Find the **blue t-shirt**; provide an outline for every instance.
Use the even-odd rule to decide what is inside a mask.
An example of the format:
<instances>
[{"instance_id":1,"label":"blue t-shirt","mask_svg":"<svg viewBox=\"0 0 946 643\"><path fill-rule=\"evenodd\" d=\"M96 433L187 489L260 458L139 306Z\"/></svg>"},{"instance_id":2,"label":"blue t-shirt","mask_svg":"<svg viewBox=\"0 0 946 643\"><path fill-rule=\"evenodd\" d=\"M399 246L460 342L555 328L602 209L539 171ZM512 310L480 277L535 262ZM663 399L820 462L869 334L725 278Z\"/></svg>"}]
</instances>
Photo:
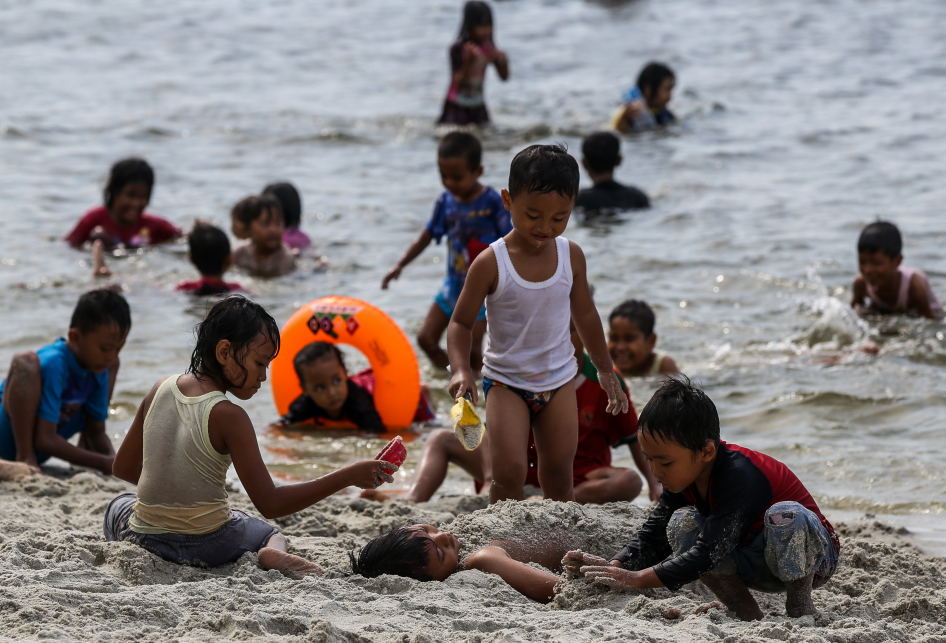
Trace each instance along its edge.
<instances>
[{"instance_id":1,"label":"blue t-shirt","mask_svg":"<svg viewBox=\"0 0 946 643\"><path fill-rule=\"evenodd\" d=\"M492 243L512 230L511 217L503 205L501 196L492 188L487 186L479 197L469 203L460 203L449 191L445 191L437 201L431 218L425 228L438 243L445 234L448 243L447 275L440 292L441 297L451 305L455 306L464 283L469 267L476 256Z\"/></svg>"},{"instance_id":2,"label":"blue t-shirt","mask_svg":"<svg viewBox=\"0 0 946 643\"><path fill-rule=\"evenodd\" d=\"M108 370L96 374L81 366L67 346L65 340L61 338L37 351L41 368L42 390L37 416L42 419L57 424L57 433L66 440L86 428L85 416L95 421L106 421L108 414L108 399L109 379ZM0 458L15 459L16 452L10 419L5 409L0 406ZM46 460L49 456L37 452L37 459L41 462ZM0 400L2 398L6 380L0 383Z\"/></svg>"}]
</instances>

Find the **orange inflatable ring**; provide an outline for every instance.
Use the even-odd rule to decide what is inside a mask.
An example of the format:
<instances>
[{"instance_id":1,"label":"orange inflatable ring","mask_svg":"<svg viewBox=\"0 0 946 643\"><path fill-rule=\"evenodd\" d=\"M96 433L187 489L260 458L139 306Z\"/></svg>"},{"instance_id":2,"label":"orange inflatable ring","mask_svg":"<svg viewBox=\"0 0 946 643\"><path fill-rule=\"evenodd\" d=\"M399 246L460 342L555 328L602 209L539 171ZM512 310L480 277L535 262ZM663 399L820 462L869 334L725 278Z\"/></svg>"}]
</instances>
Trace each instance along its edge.
<instances>
[{"instance_id":1,"label":"orange inflatable ring","mask_svg":"<svg viewBox=\"0 0 946 643\"><path fill-rule=\"evenodd\" d=\"M272 363L272 388L276 406L280 415L286 414L290 403L302 393L293 364L294 357L304 346L314 341L347 344L357 349L369 359L376 381L374 400L378 412L388 431L400 431L409 427L415 415L420 397L420 374L417 358L407 336L391 318L377 307L358 299L340 296L329 296L312 301L295 312L281 329L281 343L279 353ZM326 428L339 428L352 427L351 423L333 422L320 425Z\"/></svg>"}]
</instances>

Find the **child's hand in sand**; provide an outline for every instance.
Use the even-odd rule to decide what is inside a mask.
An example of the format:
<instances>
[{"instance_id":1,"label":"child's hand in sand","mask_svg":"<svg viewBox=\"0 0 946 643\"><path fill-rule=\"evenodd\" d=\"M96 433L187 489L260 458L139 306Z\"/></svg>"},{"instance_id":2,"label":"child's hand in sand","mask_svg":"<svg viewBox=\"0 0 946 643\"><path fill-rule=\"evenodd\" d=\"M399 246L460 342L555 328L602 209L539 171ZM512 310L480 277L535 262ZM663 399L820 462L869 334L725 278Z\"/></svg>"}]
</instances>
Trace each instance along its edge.
<instances>
[{"instance_id":1,"label":"child's hand in sand","mask_svg":"<svg viewBox=\"0 0 946 643\"><path fill-rule=\"evenodd\" d=\"M581 566L579 570L580 577L592 579L595 583L599 583L620 591L636 591L640 589L639 582L639 572L627 570L621 567L617 567L609 565L604 566L598 565Z\"/></svg>"},{"instance_id":2,"label":"child's hand in sand","mask_svg":"<svg viewBox=\"0 0 946 643\"><path fill-rule=\"evenodd\" d=\"M395 482L393 476L384 470L391 471L392 474L399 470L399 465L381 460L365 460L349 465L344 468L350 476L350 485L365 489L375 489L385 482L391 483Z\"/></svg>"},{"instance_id":3,"label":"child's hand in sand","mask_svg":"<svg viewBox=\"0 0 946 643\"><path fill-rule=\"evenodd\" d=\"M623 391L616 375L612 370L606 373L598 372L599 383L602 389L607 393L609 401L606 411L614 415L621 413L627 413L629 408L629 404L627 396Z\"/></svg>"},{"instance_id":4,"label":"child's hand in sand","mask_svg":"<svg viewBox=\"0 0 946 643\"><path fill-rule=\"evenodd\" d=\"M570 575L581 576L581 567L586 566L609 566L610 562L603 558L579 551L569 551L561 561L563 567Z\"/></svg>"}]
</instances>

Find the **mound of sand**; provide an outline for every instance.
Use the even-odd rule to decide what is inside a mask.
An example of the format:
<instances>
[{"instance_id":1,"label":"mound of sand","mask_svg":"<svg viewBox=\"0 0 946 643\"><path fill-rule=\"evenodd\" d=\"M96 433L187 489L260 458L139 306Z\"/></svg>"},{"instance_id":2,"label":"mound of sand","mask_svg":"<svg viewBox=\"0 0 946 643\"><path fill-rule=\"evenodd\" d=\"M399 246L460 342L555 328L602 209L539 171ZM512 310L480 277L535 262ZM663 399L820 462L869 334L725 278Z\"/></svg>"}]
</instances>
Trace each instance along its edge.
<instances>
[{"instance_id":1,"label":"mound of sand","mask_svg":"<svg viewBox=\"0 0 946 643\"><path fill-rule=\"evenodd\" d=\"M569 581L551 606L537 605L515 592L497 577L476 571L459 572L443 583L421 583L407 579L346 577L347 552L384 530L418 521L440 523L458 536L467 551L495 537L523 532L551 533L559 529L583 539L591 552L611 554L644 516L640 510L627 505L592 507L544 502L504 503L486 509L482 498L449 498L415 506L396 501L380 505L349 496L335 497L279 522L293 550L331 569L327 577L292 581L273 571L263 571L249 553L236 563L207 571L168 563L131 544L104 542L101 523L108 500L129 487L88 473L0 484L0 640L46 639L88 641L251 640L339 642L530 641L781 641L873 643L883 641L946 641L946 560L926 558L889 527L877 524L842 530L843 548L840 569L830 584L813 593L820 615L789 620L779 597L759 595L766 620L746 625L720 612L665 620L660 611L671 606L690 612L709 598L696 584L674 594L662 590L633 595L617 593L582 580ZM247 497L232 494L234 506L249 508Z\"/></svg>"}]
</instances>

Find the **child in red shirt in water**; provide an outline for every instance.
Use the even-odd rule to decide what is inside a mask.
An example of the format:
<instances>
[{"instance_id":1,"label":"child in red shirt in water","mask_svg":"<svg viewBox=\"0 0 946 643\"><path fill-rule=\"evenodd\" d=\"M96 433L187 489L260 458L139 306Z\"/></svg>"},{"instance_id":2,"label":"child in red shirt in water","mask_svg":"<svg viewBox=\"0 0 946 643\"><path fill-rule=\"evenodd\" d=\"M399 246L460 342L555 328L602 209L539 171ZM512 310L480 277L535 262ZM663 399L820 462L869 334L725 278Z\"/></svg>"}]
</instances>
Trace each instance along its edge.
<instances>
[{"instance_id":1,"label":"child in red shirt in water","mask_svg":"<svg viewBox=\"0 0 946 643\"><path fill-rule=\"evenodd\" d=\"M627 444L639 470L648 483L650 500L656 502L663 489L647 465L637 441L637 417L632 404L628 413L615 416L607 413L608 397L597 381L597 372L585 354L578 334L572 326L571 335L579 370L575 383L579 423L578 445L573 465L573 479L576 501L582 504L630 501L637 497L642 488L641 477L631 469L611 466L611 448ZM474 478L477 493L488 492L491 474L487 441L488 429L481 446L468 452L450 430L443 429L432 432L427 440L409 491L401 498L413 502L427 502L445 480L449 462L457 464ZM538 458L533 439L530 435L526 485L540 487L537 472ZM364 490L361 497L382 502L399 496L394 492L378 490ZM626 392L624 381L618 376L619 383Z\"/></svg>"},{"instance_id":2,"label":"child in red shirt in water","mask_svg":"<svg viewBox=\"0 0 946 643\"><path fill-rule=\"evenodd\" d=\"M176 290L199 296L203 296L244 291L238 283L223 281L223 275L230 268L232 261L230 243L225 233L220 228L207 224L200 223L195 225L188 238L189 251L188 258L201 274L201 279L177 283Z\"/></svg>"},{"instance_id":3,"label":"child in red shirt in water","mask_svg":"<svg viewBox=\"0 0 946 643\"><path fill-rule=\"evenodd\" d=\"M89 242L101 240L106 250L120 245L136 247L158 244L177 238L182 234L182 230L163 218L144 212L151 198L154 181L154 171L145 160L138 158L127 158L116 163L112 166L108 182L104 190L104 205L89 210L81 219L65 239L72 246L78 248Z\"/></svg>"}]
</instances>

